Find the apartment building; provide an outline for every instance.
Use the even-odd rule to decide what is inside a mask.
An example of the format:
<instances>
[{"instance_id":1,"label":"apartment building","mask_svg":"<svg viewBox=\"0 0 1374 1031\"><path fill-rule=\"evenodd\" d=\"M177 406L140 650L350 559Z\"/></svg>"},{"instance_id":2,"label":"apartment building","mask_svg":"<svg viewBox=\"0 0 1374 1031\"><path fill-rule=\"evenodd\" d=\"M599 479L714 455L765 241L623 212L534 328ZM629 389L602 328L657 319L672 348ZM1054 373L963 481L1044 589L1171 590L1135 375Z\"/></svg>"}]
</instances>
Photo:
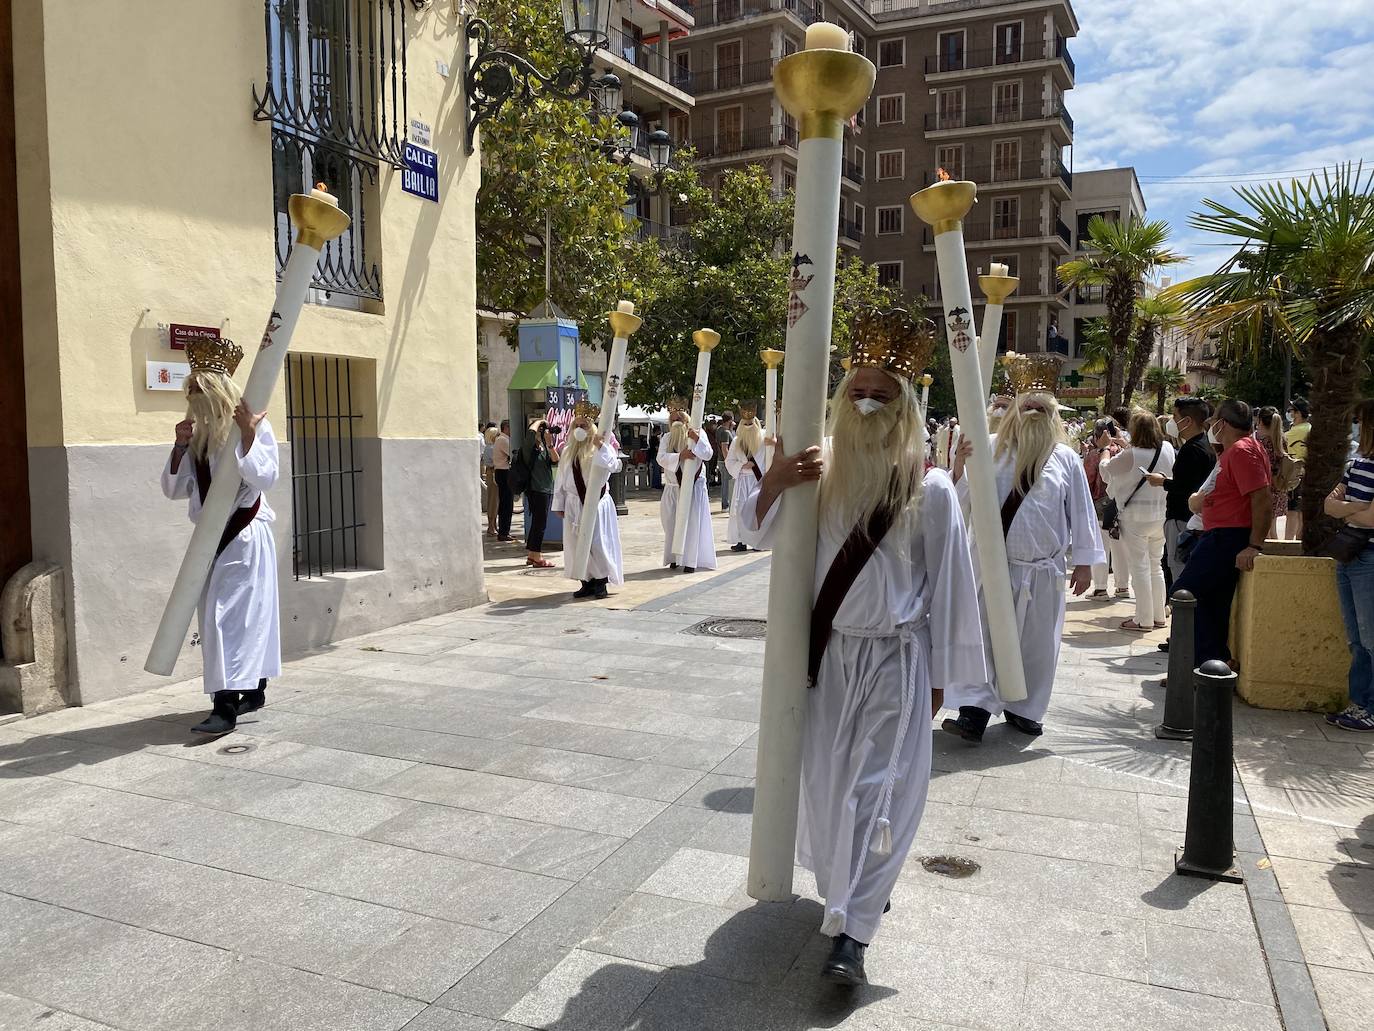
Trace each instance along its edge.
<instances>
[{"instance_id":1,"label":"apartment building","mask_svg":"<svg viewBox=\"0 0 1374 1031\"><path fill-rule=\"evenodd\" d=\"M840 242L878 267L880 278L912 292L939 296L933 239L909 209L908 195L938 179L938 170L979 183L980 201L964 226L972 276L995 261L1007 263L1023 282L1006 307L1002 347L1042 351L1068 303L1058 289L1055 268L1071 250L1072 234L1061 209L1072 197L1073 179L1062 154L1072 145L1073 123L1063 100L1075 79L1067 42L1078 30L1070 0L759 0L698 0L692 35L671 45L674 64L697 104L674 124L674 137L693 143L704 174L745 163L764 163L781 189L794 185L797 153L797 129L775 98L771 84L772 64L803 45L805 26L820 18L842 25L879 70L872 98L845 133L840 220Z\"/></svg>"}]
</instances>

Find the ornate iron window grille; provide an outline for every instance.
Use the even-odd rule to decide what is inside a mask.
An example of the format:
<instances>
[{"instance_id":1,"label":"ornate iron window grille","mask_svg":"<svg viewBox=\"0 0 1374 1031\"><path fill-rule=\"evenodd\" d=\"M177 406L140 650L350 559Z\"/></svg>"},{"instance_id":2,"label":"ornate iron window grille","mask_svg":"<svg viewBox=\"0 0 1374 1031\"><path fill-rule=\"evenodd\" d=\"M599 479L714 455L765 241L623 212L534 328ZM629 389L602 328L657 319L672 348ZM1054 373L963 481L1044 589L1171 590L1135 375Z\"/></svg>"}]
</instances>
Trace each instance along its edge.
<instances>
[{"instance_id":1,"label":"ornate iron window grille","mask_svg":"<svg viewBox=\"0 0 1374 1031\"><path fill-rule=\"evenodd\" d=\"M366 525L360 518L359 495L363 471L358 465L354 450L355 425L363 416L353 408L352 359L294 354L286 356L287 427L291 451L293 562L293 575L296 580L359 568L358 530Z\"/></svg>"},{"instance_id":2,"label":"ornate iron window grille","mask_svg":"<svg viewBox=\"0 0 1374 1031\"><path fill-rule=\"evenodd\" d=\"M291 136L274 128L272 136L275 252L278 276L285 267L295 241L287 206L291 194L307 192L315 182L325 182L336 196L342 209L351 217L350 226L341 236L325 244L313 277L313 285L329 294L382 300L382 279L380 265L375 258L376 246L368 235L372 229L369 208L377 200L378 165L349 154Z\"/></svg>"},{"instance_id":3,"label":"ornate iron window grille","mask_svg":"<svg viewBox=\"0 0 1374 1031\"><path fill-rule=\"evenodd\" d=\"M402 167L408 122L406 95L406 9L402 0L264 0L267 44L267 82L261 94L254 85L254 120L271 121L278 131Z\"/></svg>"}]
</instances>

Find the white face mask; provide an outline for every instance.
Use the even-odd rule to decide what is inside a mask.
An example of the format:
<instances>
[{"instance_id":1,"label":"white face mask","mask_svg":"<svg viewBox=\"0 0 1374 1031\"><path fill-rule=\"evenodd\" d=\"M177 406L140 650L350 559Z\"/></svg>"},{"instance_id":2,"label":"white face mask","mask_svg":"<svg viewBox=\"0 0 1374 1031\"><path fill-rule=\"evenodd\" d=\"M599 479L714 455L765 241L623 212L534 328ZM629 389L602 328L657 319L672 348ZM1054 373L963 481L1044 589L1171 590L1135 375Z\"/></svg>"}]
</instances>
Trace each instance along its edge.
<instances>
[{"instance_id":1,"label":"white face mask","mask_svg":"<svg viewBox=\"0 0 1374 1031\"><path fill-rule=\"evenodd\" d=\"M588 435L587 431L581 427L575 427L572 433L575 440L579 442L583 442L587 439Z\"/></svg>"},{"instance_id":2,"label":"white face mask","mask_svg":"<svg viewBox=\"0 0 1374 1031\"><path fill-rule=\"evenodd\" d=\"M1172 417L1166 421L1165 431L1169 436L1177 438L1179 435L1179 428L1177 423Z\"/></svg>"},{"instance_id":3,"label":"white face mask","mask_svg":"<svg viewBox=\"0 0 1374 1031\"><path fill-rule=\"evenodd\" d=\"M861 398L852 402L861 415L868 416L883 410L888 403L874 398Z\"/></svg>"},{"instance_id":4,"label":"white face mask","mask_svg":"<svg viewBox=\"0 0 1374 1031\"><path fill-rule=\"evenodd\" d=\"M1214 426L1208 429L1207 434L1208 442L1215 446L1220 446L1222 442L1217 431L1217 427Z\"/></svg>"}]
</instances>

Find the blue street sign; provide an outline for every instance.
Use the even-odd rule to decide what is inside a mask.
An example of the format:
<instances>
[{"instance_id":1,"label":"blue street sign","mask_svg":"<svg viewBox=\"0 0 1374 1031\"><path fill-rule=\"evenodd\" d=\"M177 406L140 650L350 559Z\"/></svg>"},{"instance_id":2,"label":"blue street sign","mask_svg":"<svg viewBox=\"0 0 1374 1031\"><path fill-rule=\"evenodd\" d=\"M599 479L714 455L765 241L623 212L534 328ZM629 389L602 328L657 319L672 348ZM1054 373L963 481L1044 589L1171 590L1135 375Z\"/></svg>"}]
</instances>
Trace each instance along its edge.
<instances>
[{"instance_id":1,"label":"blue street sign","mask_svg":"<svg viewBox=\"0 0 1374 1031\"><path fill-rule=\"evenodd\" d=\"M437 170L437 153L407 142L404 146L404 156L405 166L402 170L402 188L404 192L432 201L437 202L439 198Z\"/></svg>"}]
</instances>

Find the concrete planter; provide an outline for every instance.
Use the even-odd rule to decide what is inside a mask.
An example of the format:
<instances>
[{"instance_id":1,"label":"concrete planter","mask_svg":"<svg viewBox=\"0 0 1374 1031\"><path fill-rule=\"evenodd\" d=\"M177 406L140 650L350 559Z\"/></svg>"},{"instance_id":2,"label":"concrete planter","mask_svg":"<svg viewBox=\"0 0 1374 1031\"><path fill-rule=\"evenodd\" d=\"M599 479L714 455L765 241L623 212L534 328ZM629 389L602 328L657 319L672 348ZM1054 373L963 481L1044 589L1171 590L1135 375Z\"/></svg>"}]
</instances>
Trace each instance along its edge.
<instances>
[{"instance_id":1,"label":"concrete planter","mask_svg":"<svg viewBox=\"0 0 1374 1031\"><path fill-rule=\"evenodd\" d=\"M1238 692L1243 699L1256 707L1293 711L1337 711L1347 704L1347 676L1350 660L1335 581L1335 563L1332 559L1270 553L1281 549L1279 542L1268 542L1252 573L1242 574L1232 616L1231 649L1240 666Z\"/></svg>"}]
</instances>

